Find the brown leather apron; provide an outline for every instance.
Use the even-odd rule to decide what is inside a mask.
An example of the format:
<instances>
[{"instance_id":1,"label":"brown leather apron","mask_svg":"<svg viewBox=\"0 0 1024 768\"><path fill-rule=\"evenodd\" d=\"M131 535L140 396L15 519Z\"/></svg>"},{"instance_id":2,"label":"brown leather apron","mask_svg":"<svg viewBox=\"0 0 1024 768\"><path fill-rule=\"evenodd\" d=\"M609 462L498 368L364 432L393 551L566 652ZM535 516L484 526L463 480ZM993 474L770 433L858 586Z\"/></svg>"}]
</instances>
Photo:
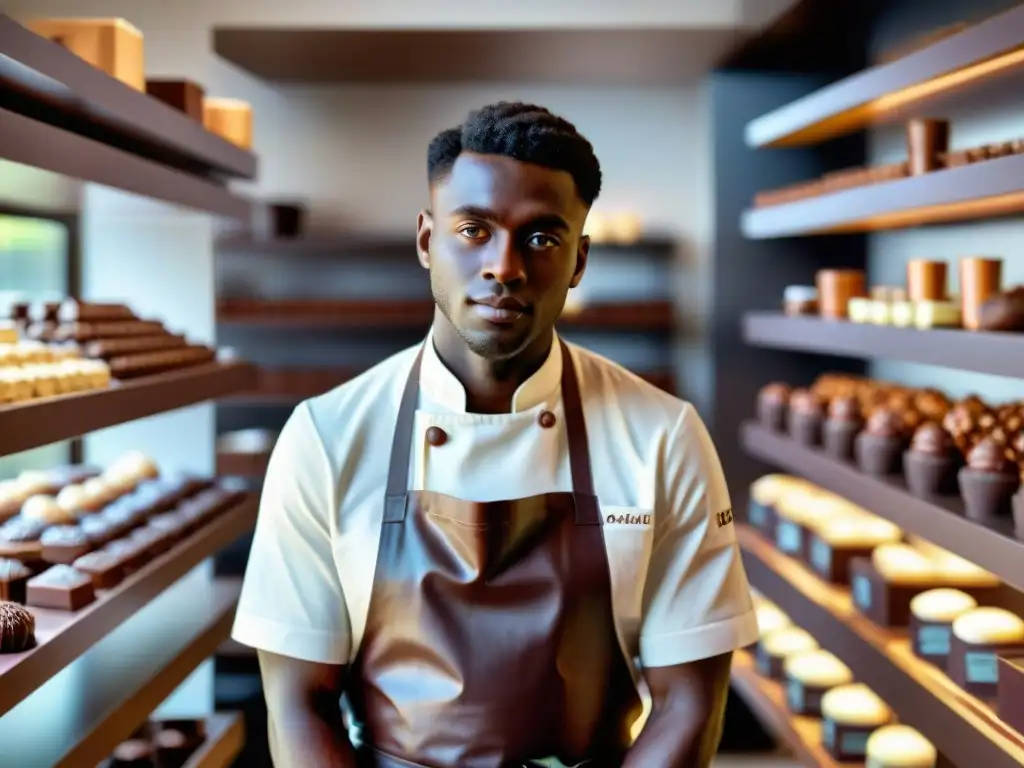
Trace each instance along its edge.
<instances>
[{"instance_id":1,"label":"brown leather apron","mask_svg":"<svg viewBox=\"0 0 1024 768\"><path fill-rule=\"evenodd\" d=\"M466 501L430 491L408 491L408 472L419 389L421 350L410 372L399 411L390 464L380 544L365 631L353 668L348 702L366 747L366 765L382 768L508 768L555 756L565 765L619 766L631 740L630 727L641 712L641 702L618 640L613 619L609 570L598 502L593 489L585 422L573 359L562 342L562 394L574 491L485 503Z\"/></svg>"}]
</instances>

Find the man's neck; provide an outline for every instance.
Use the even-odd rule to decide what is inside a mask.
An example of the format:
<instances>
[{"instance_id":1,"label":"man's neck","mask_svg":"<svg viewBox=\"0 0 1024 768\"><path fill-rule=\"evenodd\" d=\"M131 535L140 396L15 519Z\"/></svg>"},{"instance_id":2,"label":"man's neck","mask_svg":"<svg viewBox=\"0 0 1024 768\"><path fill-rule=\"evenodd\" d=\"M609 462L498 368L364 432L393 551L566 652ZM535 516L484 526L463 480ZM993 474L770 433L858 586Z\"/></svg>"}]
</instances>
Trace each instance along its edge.
<instances>
[{"instance_id":1,"label":"man's neck","mask_svg":"<svg viewBox=\"0 0 1024 768\"><path fill-rule=\"evenodd\" d=\"M472 413L508 413L512 411L514 395L521 385L539 370L549 356L554 337L553 332L538 338L514 357L495 361L486 359L471 351L453 326L442 316L440 322L436 317L432 336L435 351L442 362L461 383L466 393L466 411Z\"/></svg>"}]
</instances>

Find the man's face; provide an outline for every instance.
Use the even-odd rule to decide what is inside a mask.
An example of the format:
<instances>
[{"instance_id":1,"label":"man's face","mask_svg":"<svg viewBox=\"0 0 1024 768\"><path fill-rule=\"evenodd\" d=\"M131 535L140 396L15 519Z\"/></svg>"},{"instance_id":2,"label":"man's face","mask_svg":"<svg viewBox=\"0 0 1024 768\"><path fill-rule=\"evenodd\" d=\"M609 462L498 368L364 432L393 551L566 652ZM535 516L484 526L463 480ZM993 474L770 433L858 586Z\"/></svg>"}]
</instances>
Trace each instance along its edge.
<instances>
[{"instance_id":1,"label":"man's face","mask_svg":"<svg viewBox=\"0 0 1024 768\"><path fill-rule=\"evenodd\" d=\"M463 152L456 161L449 177L431 188L432 211L420 213L417 239L421 264L429 269L433 296L438 307L473 352L488 359L511 358L552 328L562 309L569 289L580 282L586 263L589 239L581 235L588 209L578 196L571 174L504 157Z\"/></svg>"}]
</instances>

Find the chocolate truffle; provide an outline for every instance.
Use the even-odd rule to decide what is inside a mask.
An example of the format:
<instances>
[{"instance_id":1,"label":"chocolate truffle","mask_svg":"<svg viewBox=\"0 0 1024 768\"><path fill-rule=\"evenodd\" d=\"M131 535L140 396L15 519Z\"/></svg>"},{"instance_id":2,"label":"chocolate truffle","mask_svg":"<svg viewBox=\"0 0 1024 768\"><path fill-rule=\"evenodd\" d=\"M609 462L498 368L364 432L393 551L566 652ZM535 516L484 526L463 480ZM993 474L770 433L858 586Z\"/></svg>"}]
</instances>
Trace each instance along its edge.
<instances>
[{"instance_id":1,"label":"chocolate truffle","mask_svg":"<svg viewBox=\"0 0 1024 768\"><path fill-rule=\"evenodd\" d=\"M825 414L825 404L821 397L808 389L797 389L790 394L787 422L789 434L799 443L806 446L818 446L821 441L821 432Z\"/></svg>"},{"instance_id":2,"label":"chocolate truffle","mask_svg":"<svg viewBox=\"0 0 1024 768\"><path fill-rule=\"evenodd\" d=\"M983 302L979 309L979 329L987 331L1014 332L1024 330L1024 286L1019 286L1008 291L994 295Z\"/></svg>"},{"instance_id":3,"label":"chocolate truffle","mask_svg":"<svg viewBox=\"0 0 1024 768\"><path fill-rule=\"evenodd\" d=\"M864 424L859 399L851 394L832 398L829 404L828 415L823 427L823 437L825 452L837 460L849 461L853 459L854 443L855 438L862 428Z\"/></svg>"},{"instance_id":4,"label":"chocolate truffle","mask_svg":"<svg viewBox=\"0 0 1024 768\"><path fill-rule=\"evenodd\" d=\"M885 476L899 472L901 455L905 444L904 431L904 422L900 413L884 407L873 411L869 417L865 428L855 439L855 451L858 465L865 473L876 476Z\"/></svg>"},{"instance_id":5,"label":"chocolate truffle","mask_svg":"<svg viewBox=\"0 0 1024 768\"><path fill-rule=\"evenodd\" d=\"M904 469L908 487L915 496L925 498L951 492L954 488L957 452L951 436L942 426L928 420L915 431L909 450L904 453Z\"/></svg>"},{"instance_id":6,"label":"chocolate truffle","mask_svg":"<svg viewBox=\"0 0 1024 768\"><path fill-rule=\"evenodd\" d=\"M0 601L14 602L24 604L26 599L26 584L32 574L31 570L18 560L7 558L0 558Z\"/></svg>"},{"instance_id":7,"label":"chocolate truffle","mask_svg":"<svg viewBox=\"0 0 1024 768\"><path fill-rule=\"evenodd\" d=\"M776 382L767 385L760 390L757 403L758 417L761 424L769 430L781 432L785 430L787 407L791 390L788 384Z\"/></svg>"},{"instance_id":8,"label":"chocolate truffle","mask_svg":"<svg viewBox=\"0 0 1024 768\"><path fill-rule=\"evenodd\" d=\"M32 613L22 606L12 602L0 601L0 654L7 653L18 653L32 648L35 644L35 619Z\"/></svg>"},{"instance_id":9,"label":"chocolate truffle","mask_svg":"<svg viewBox=\"0 0 1024 768\"><path fill-rule=\"evenodd\" d=\"M994 516L1011 514L1011 499L1020 487L1020 477L1018 467L1006 457L1006 449L991 438L983 438L971 450L967 458L967 465L959 470L958 477L961 493L964 499L966 515L970 518L984 520Z\"/></svg>"}]
</instances>

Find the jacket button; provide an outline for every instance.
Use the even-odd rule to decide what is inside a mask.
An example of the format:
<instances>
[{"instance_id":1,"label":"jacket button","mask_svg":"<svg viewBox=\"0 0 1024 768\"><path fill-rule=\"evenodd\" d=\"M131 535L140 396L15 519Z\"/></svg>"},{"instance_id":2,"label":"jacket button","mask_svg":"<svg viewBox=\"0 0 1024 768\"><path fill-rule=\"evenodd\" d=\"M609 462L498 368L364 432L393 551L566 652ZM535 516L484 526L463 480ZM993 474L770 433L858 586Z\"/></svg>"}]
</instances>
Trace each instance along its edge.
<instances>
[{"instance_id":1,"label":"jacket button","mask_svg":"<svg viewBox=\"0 0 1024 768\"><path fill-rule=\"evenodd\" d=\"M544 410L539 415L538 420L541 427L546 429L554 426L557 420L555 414L548 410Z\"/></svg>"},{"instance_id":2,"label":"jacket button","mask_svg":"<svg viewBox=\"0 0 1024 768\"><path fill-rule=\"evenodd\" d=\"M435 447L442 446L447 441L448 435L444 430L436 426L432 426L427 429L425 434L427 443Z\"/></svg>"}]
</instances>

